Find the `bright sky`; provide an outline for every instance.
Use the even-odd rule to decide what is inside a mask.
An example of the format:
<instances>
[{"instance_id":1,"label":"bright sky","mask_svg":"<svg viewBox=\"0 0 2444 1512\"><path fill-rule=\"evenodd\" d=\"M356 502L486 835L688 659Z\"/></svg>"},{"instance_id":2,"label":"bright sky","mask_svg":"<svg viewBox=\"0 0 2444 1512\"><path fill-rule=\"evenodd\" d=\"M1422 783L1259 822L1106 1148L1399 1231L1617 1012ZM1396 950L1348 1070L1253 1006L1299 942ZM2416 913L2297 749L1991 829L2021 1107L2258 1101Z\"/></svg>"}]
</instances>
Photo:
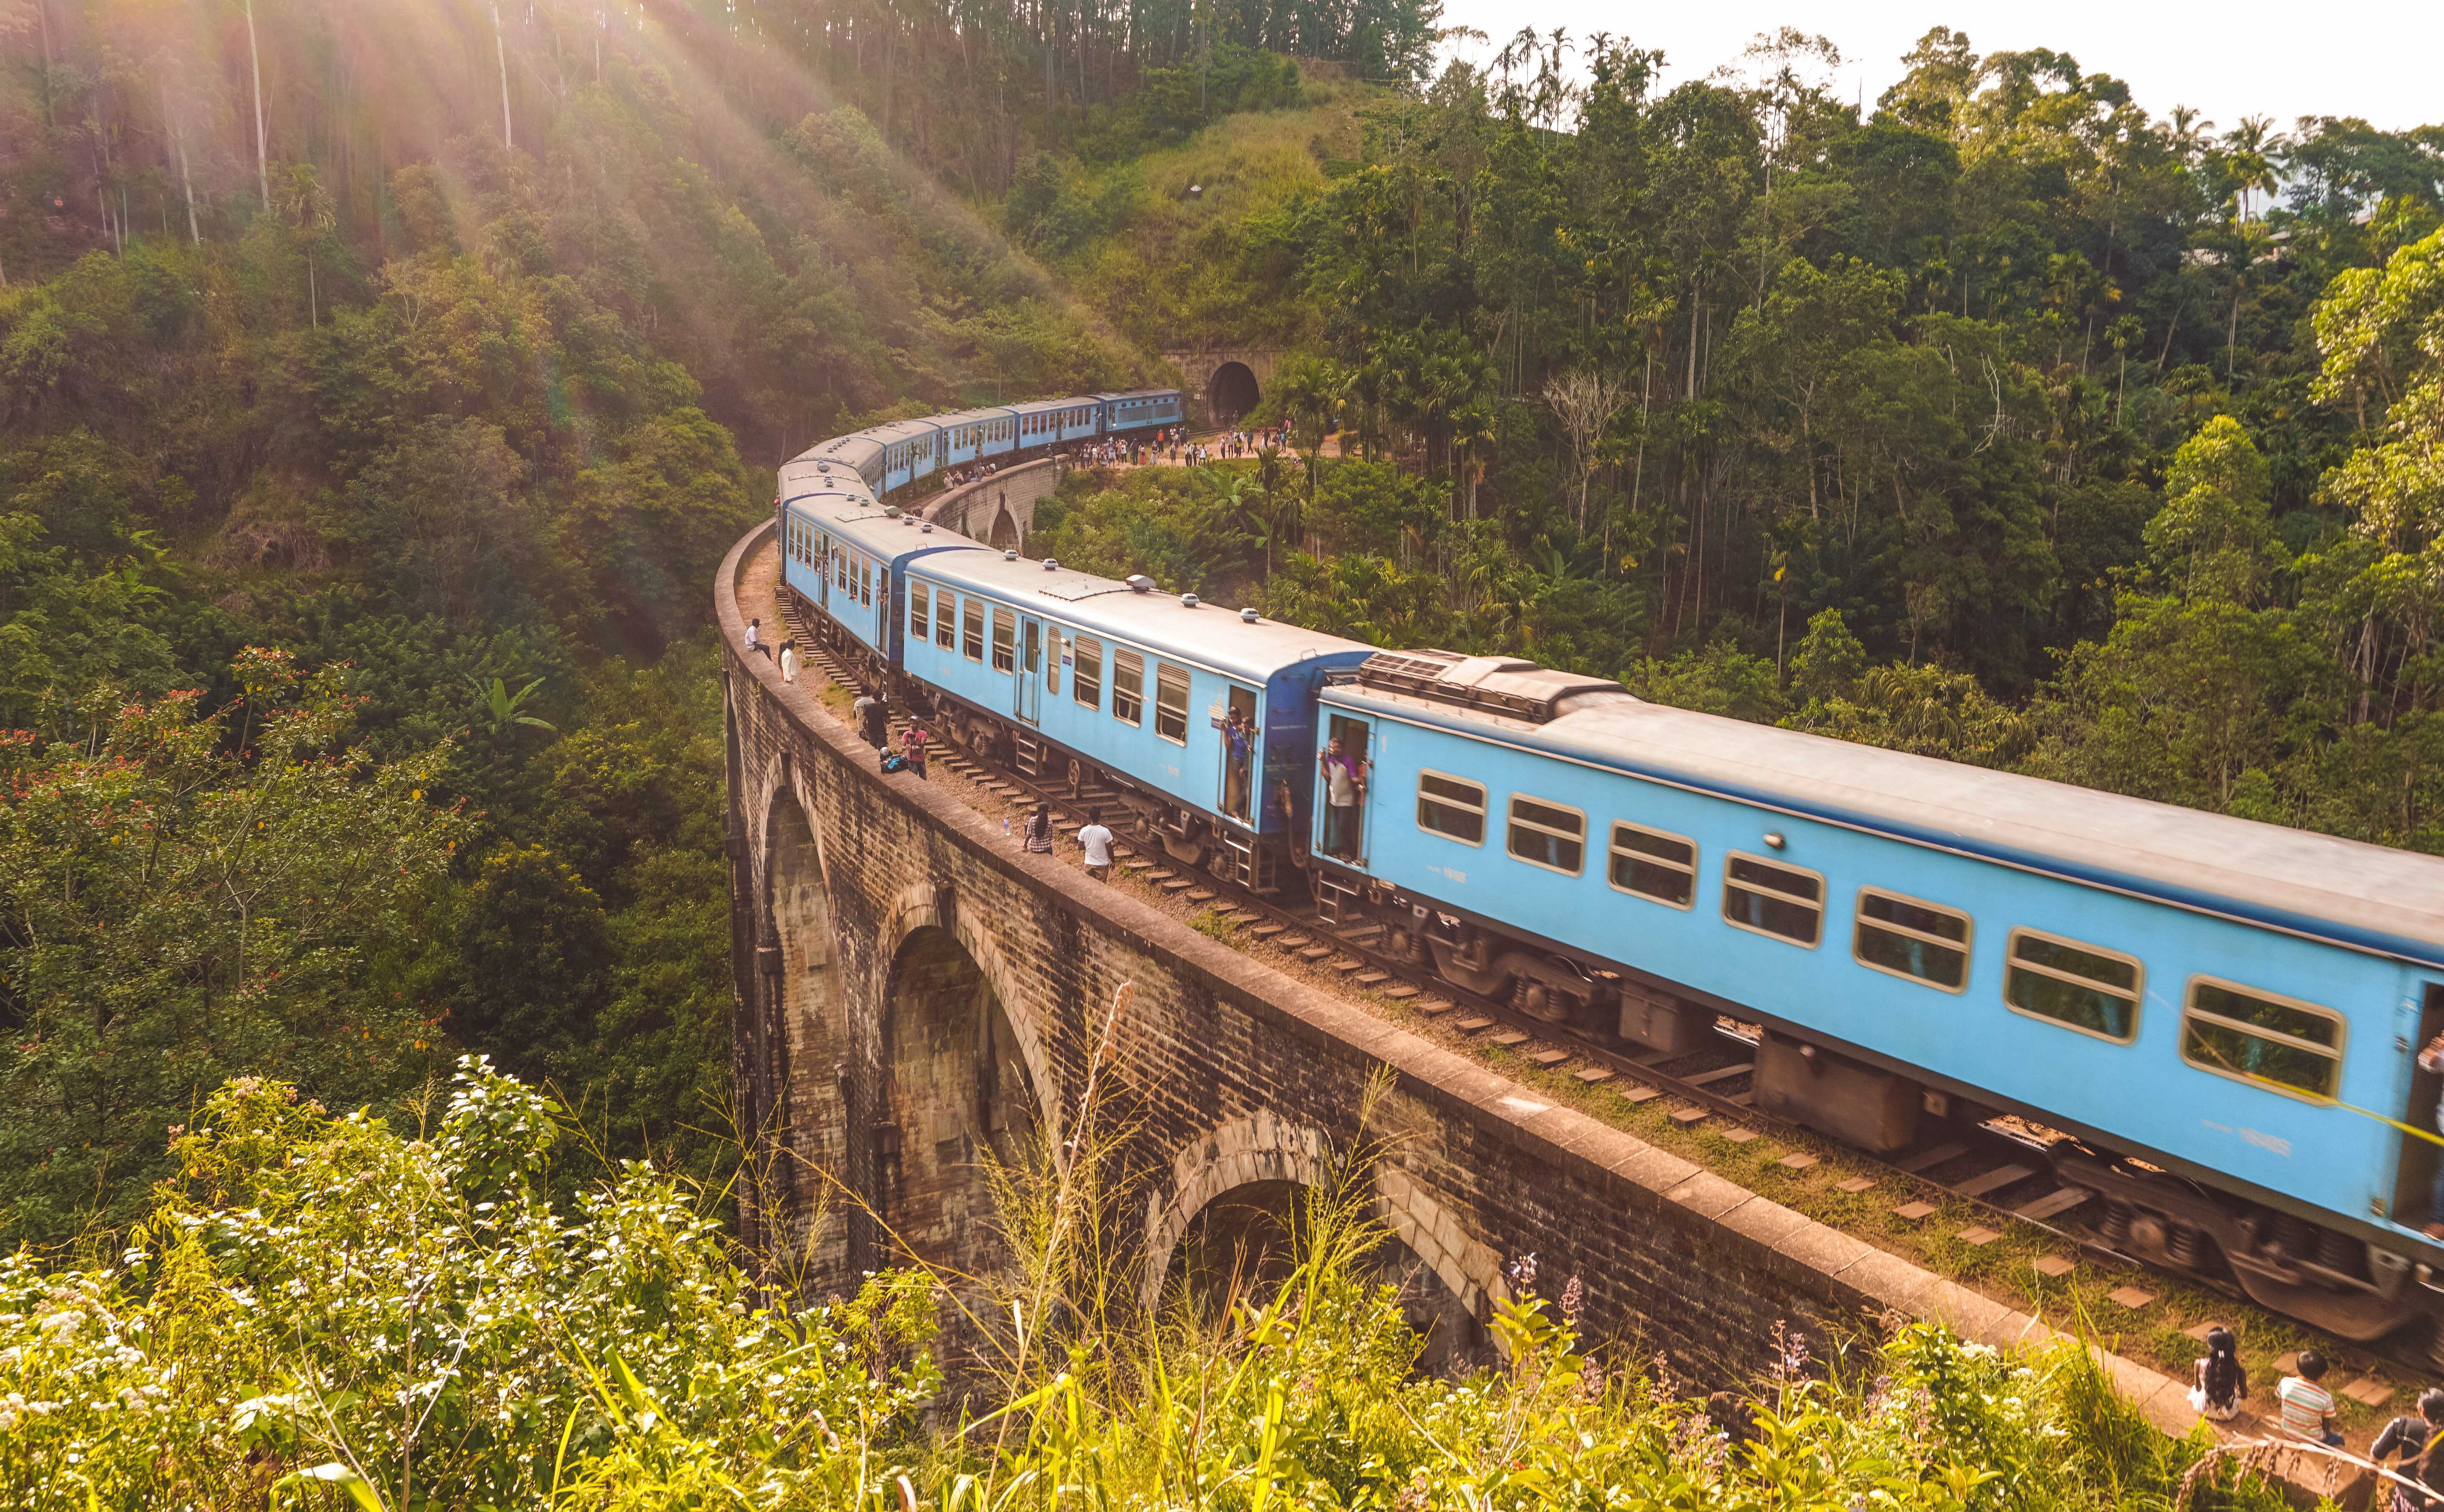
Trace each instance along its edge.
<instances>
[{"instance_id":1,"label":"bright sky","mask_svg":"<svg viewBox=\"0 0 2444 1512\"><path fill-rule=\"evenodd\" d=\"M2044 46L2071 54L2085 72L2107 72L2128 83L2138 103L2159 119L2179 103L2197 107L2222 129L2249 115L2269 115L2283 130L2301 115L2360 116L2384 130L2444 122L2444 0L2331 0L2316 5L2238 0L2204 7L2156 0L2054 0L2045 5L1876 0L1699 0L1652 7L1583 0L1444 0L1444 25L1475 27L1494 38L1490 46L1472 48L1472 61L1482 63L1523 26L1567 28L1573 42L1600 29L1666 52L1666 87L1734 61L1755 34L1787 25L1830 38L1844 55L1842 93L1872 103L1901 73L1898 61L1931 26L1948 25L1966 32L1977 52Z\"/></svg>"}]
</instances>

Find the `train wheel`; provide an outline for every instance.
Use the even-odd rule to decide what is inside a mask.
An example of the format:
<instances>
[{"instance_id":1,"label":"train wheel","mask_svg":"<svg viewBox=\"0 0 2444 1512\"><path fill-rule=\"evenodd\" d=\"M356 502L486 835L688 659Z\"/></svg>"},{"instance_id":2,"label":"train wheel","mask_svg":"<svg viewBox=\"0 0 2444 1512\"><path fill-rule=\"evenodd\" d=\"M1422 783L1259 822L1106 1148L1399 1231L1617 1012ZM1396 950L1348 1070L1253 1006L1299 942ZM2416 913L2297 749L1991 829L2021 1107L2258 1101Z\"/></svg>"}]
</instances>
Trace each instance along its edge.
<instances>
[{"instance_id":1,"label":"train wheel","mask_svg":"<svg viewBox=\"0 0 2444 1512\"><path fill-rule=\"evenodd\" d=\"M1169 831L1157 829L1159 839L1167 855L1176 861L1188 866L1201 865L1207 848L1204 842L1183 839L1173 835Z\"/></svg>"}]
</instances>

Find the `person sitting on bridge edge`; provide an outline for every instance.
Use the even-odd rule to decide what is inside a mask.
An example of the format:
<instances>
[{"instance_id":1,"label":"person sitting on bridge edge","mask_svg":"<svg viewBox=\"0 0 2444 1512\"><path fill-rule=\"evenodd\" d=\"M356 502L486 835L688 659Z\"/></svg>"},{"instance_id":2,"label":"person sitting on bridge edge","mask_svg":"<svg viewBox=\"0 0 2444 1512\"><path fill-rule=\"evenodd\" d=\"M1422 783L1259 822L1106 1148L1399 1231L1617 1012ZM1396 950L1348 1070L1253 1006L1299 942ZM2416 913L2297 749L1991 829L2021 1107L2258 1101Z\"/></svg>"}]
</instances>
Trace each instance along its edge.
<instances>
[{"instance_id":1,"label":"person sitting on bridge edge","mask_svg":"<svg viewBox=\"0 0 2444 1512\"><path fill-rule=\"evenodd\" d=\"M760 618L751 618L745 631L743 640L745 650L749 653L765 655L769 661L771 655L769 648L762 644L760 638Z\"/></svg>"},{"instance_id":2,"label":"person sitting on bridge edge","mask_svg":"<svg viewBox=\"0 0 2444 1512\"><path fill-rule=\"evenodd\" d=\"M785 638L780 647L778 663L786 683L794 685L799 664L793 639Z\"/></svg>"},{"instance_id":3,"label":"person sitting on bridge edge","mask_svg":"<svg viewBox=\"0 0 2444 1512\"><path fill-rule=\"evenodd\" d=\"M1028 853L1048 855L1052 853L1054 826L1048 802L1039 802L1034 812L1028 821L1023 835L1024 849Z\"/></svg>"},{"instance_id":4,"label":"person sitting on bridge edge","mask_svg":"<svg viewBox=\"0 0 2444 1512\"><path fill-rule=\"evenodd\" d=\"M2195 1385L2190 1395L2191 1405L2204 1416L2214 1421L2229 1421L2238 1413L2240 1400L2248 1395L2247 1373L2236 1354L2236 1340L2229 1329L2219 1326L2211 1329L2206 1336L2207 1355L2195 1361Z\"/></svg>"},{"instance_id":5,"label":"person sitting on bridge edge","mask_svg":"<svg viewBox=\"0 0 2444 1512\"><path fill-rule=\"evenodd\" d=\"M1085 822L1076 836L1084 852L1084 870L1088 876L1100 881L1109 881L1112 861L1111 848L1115 838L1113 833L1102 821L1100 809L1089 807Z\"/></svg>"},{"instance_id":6,"label":"person sitting on bridge edge","mask_svg":"<svg viewBox=\"0 0 2444 1512\"><path fill-rule=\"evenodd\" d=\"M2295 1367L2297 1374L2282 1377L2276 1392L2283 1428L2298 1437L2340 1447L2345 1440L2331 1425L2335 1402L2330 1392L2320 1384L2327 1369L2325 1360L2315 1349L2301 1350Z\"/></svg>"}]
</instances>

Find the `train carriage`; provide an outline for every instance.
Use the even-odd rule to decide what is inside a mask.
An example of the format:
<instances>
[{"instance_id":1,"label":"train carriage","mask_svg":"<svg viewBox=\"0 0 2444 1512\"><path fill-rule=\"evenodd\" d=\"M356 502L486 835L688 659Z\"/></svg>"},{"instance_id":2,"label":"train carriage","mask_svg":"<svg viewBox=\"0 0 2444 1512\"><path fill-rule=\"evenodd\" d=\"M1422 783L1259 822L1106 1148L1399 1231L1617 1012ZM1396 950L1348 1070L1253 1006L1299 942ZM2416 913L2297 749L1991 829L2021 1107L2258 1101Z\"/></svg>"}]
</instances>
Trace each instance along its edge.
<instances>
[{"instance_id":1,"label":"train carriage","mask_svg":"<svg viewBox=\"0 0 2444 1512\"><path fill-rule=\"evenodd\" d=\"M786 507L784 520L785 581L800 597L822 611L842 637L834 643L878 673L898 663L901 655L897 593L912 562L938 553L985 549L964 537L933 526L861 491L813 494Z\"/></svg>"},{"instance_id":2,"label":"train carriage","mask_svg":"<svg viewBox=\"0 0 2444 1512\"><path fill-rule=\"evenodd\" d=\"M1305 775L1315 756L1311 712L1316 688L1326 672L1356 665L1370 653L1360 644L1154 591L1143 578L1120 582L1005 554L963 553L913 562L906 589L904 674L972 711L1119 780L1157 802L1154 818L1174 849L1194 854L1222 847L1268 871L1281 860L1305 811ZM1231 738L1233 713L1244 721L1244 745ZM1272 841L1266 863L1252 859L1261 839Z\"/></svg>"},{"instance_id":3,"label":"train carriage","mask_svg":"<svg viewBox=\"0 0 2444 1512\"><path fill-rule=\"evenodd\" d=\"M1094 395L1093 398L1102 406L1103 434L1124 435L1134 432L1179 423L1183 418L1183 397L1180 392L1170 388Z\"/></svg>"},{"instance_id":4,"label":"train carriage","mask_svg":"<svg viewBox=\"0 0 2444 1512\"><path fill-rule=\"evenodd\" d=\"M2160 1263L2198 1269L2209 1239L2258 1299L2353 1337L2378 1337L2430 1305L2399 1296L2427 1211L2435 1148L2385 1121L2432 1127L2437 1089L2411 1053L2444 1025L2444 860L1648 704L1609 684L1499 659L1388 653L1321 694L1320 720L1366 781L1356 823L1316 829L1319 861L1385 902L1415 950L1461 986L1602 1028L1659 1051L1692 1046L1720 1011L1767 1024L1756 1078L1758 1105L1876 1150L1910 1144L1930 1099L2022 1114L2105 1151L2064 1167L2126 1213L2120 1242ZM2113 1168L2112 1152L2138 1153L2170 1176ZM2184 1176L2241 1198L2210 1199Z\"/></svg>"},{"instance_id":5,"label":"train carriage","mask_svg":"<svg viewBox=\"0 0 2444 1512\"><path fill-rule=\"evenodd\" d=\"M893 421L860 433L881 449L880 480L873 485L879 493L900 488L935 470L940 465L940 427L935 419Z\"/></svg>"},{"instance_id":6,"label":"train carriage","mask_svg":"<svg viewBox=\"0 0 2444 1512\"><path fill-rule=\"evenodd\" d=\"M934 417L943 435L943 466L955 467L1013 452L1018 447L1016 417L1012 410L1005 407L972 409Z\"/></svg>"},{"instance_id":7,"label":"train carriage","mask_svg":"<svg viewBox=\"0 0 2444 1512\"><path fill-rule=\"evenodd\" d=\"M1072 398L1034 401L1012 406L1019 422L1019 446L1024 451L1094 438L1099 433L1102 411L1100 403L1092 396L1077 396Z\"/></svg>"}]
</instances>

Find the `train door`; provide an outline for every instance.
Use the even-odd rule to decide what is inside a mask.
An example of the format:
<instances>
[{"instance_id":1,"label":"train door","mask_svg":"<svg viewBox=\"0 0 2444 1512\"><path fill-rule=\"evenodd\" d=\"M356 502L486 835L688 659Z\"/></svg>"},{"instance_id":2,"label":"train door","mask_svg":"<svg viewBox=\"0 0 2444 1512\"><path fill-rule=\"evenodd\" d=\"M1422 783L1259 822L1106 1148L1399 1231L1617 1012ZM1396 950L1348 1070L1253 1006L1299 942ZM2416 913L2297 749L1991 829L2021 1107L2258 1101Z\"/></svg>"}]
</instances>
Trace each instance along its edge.
<instances>
[{"instance_id":1,"label":"train door","mask_svg":"<svg viewBox=\"0 0 2444 1512\"><path fill-rule=\"evenodd\" d=\"M1032 616L1022 616L1020 628L1021 637L1019 665L1015 678L1016 716L1029 726L1038 725L1040 717L1040 684L1038 680L1042 666L1043 622Z\"/></svg>"},{"instance_id":2,"label":"train door","mask_svg":"<svg viewBox=\"0 0 2444 1512\"><path fill-rule=\"evenodd\" d=\"M1332 712L1327 719L1324 749L1319 758L1315 812L1318 820L1314 854L1355 866L1363 864L1365 795L1371 780L1371 721Z\"/></svg>"},{"instance_id":3,"label":"train door","mask_svg":"<svg viewBox=\"0 0 2444 1512\"><path fill-rule=\"evenodd\" d=\"M2444 1149L2429 1139L2406 1133L2399 1134L2397 1187L2393 1206L2394 1221L2406 1226L2422 1227L2444 1223L2444 1213L2434 1210L2433 1193L2439 1162L2444 1162ZM2409 1097L2399 1121L2413 1129L2432 1133L2439 1128L2439 1097L2444 1095L2444 1074L2420 1069L2414 1061ZM2414 1057L2444 1031L2444 985L2426 985L2413 1049Z\"/></svg>"},{"instance_id":4,"label":"train door","mask_svg":"<svg viewBox=\"0 0 2444 1512\"><path fill-rule=\"evenodd\" d=\"M1255 774L1259 733L1255 723L1256 692L1233 684L1226 686L1225 707L1220 710L1217 735L1220 745L1220 779L1219 810L1228 817L1252 826L1255 821Z\"/></svg>"}]
</instances>

